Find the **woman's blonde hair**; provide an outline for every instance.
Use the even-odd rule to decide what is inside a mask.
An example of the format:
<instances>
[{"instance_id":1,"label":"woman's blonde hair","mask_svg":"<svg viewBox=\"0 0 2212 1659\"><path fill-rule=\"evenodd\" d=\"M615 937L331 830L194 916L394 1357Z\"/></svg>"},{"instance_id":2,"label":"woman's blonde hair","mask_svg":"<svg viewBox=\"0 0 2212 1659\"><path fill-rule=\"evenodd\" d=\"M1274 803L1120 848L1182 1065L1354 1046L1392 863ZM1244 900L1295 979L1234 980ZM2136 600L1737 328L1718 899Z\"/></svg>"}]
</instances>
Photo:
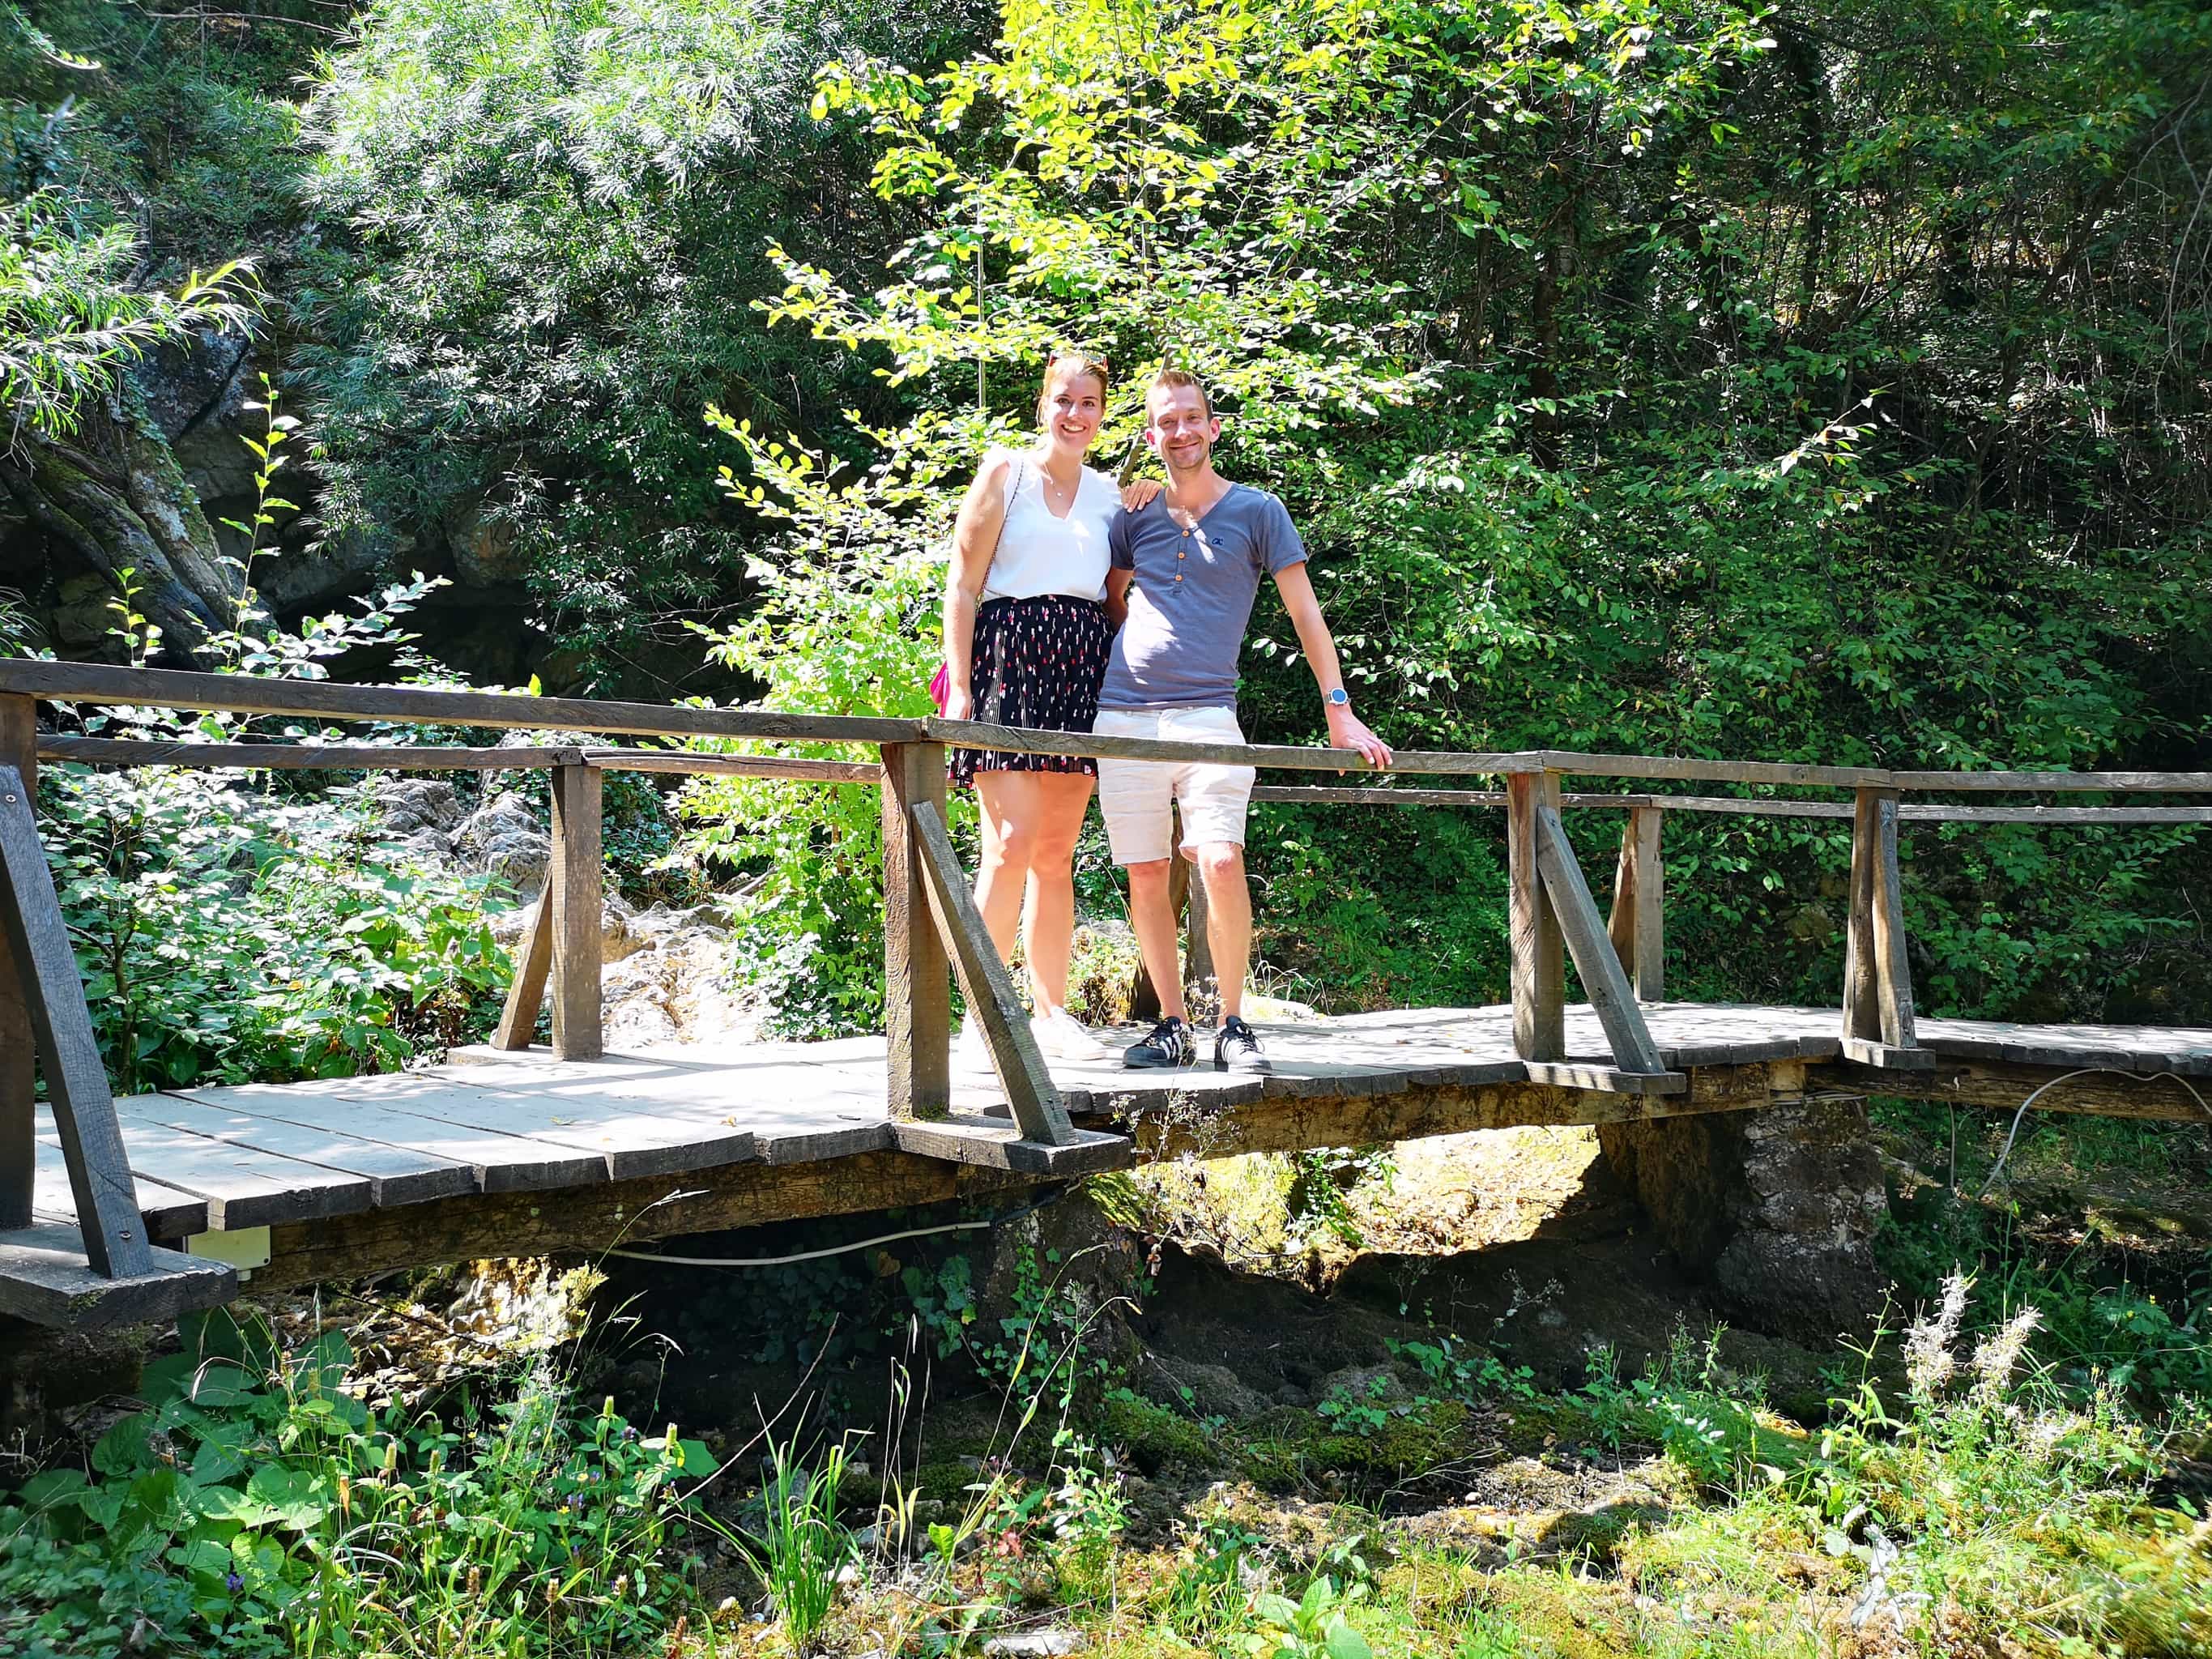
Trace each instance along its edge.
<instances>
[{"instance_id":1,"label":"woman's blonde hair","mask_svg":"<svg viewBox=\"0 0 2212 1659\"><path fill-rule=\"evenodd\" d=\"M1051 393L1055 375L1087 376L1098 381L1102 402L1110 389L1110 368L1104 356L1078 350L1054 352L1048 356L1036 407L1039 424L1043 425L1045 404Z\"/></svg>"}]
</instances>

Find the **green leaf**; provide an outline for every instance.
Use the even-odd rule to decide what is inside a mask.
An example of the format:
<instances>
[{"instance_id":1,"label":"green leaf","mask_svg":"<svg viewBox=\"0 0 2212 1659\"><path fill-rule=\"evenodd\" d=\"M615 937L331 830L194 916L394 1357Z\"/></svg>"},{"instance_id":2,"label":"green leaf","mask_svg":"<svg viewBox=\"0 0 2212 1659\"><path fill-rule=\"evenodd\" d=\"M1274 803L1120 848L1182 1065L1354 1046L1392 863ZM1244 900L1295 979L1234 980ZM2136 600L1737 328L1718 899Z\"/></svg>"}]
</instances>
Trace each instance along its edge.
<instances>
[{"instance_id":1,"label":"green leaf","mask_svg":"<svg viewBox=\"0 0 2212 1659\"><path fill-rule=\"evenodd\" d=\"M1326 1633L1323 1645L1330 1659L1373 1659L1372 1650L1366 1639L1339 1614L1332 1621Z\"/></svg>"}]
</instances>

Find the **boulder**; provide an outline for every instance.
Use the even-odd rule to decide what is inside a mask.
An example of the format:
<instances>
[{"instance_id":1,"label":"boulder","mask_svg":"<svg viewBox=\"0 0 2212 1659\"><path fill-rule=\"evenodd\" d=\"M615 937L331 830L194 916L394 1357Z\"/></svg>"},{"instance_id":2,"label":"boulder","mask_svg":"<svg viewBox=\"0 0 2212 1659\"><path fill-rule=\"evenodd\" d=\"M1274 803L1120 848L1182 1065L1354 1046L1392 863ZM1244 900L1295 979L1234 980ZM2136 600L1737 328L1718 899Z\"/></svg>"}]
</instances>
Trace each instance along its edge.
<instances>
[{"instance_id":1,"label":"boulder","mask_svg":"<svg viewBox=\"0 0 2212 1659\"><path fill-rule=\"evenodd\" d=\"M458 580L469 586L487 586L521 581L529 572L527 554L520 547L514 524L480 501L448 515L445 526Z\"/></svg>"},{"instance_id":2,"label":"boulder","mask_svg":"<svg viewBox=\"0 0 2212 1659\"><path fill-rule=\"evenodd\" d=\"M498 876L526 899L533 899L543 888L550 867L551 844L549 831L542 826L538 810L520 794L509 791L495 796L460 824L453 839L456 852L470 866Z\"/></svg>"},{"instance_id":3,"label":"boulder","mask_svg":"<svg viewBox=\"0 0 2212 1659\"><path fill-rule=\"evenodd\" d=\"M118 597L114 585L104 574L87 572L64 579L58 586L56 601L46 618L52 641L61 648L82 650L100 644L118 624L118 617L110 607Z\"/></svg>"},{"instance_id":4,"label":"boulder","mask_svg":"<svg viewBox=\"0 0 2212 1659\"><path fill-rule=\"evenodd\" d=\"M426 829L448 833L459 826L468 813L455 786L441 778L401 775L380 776L374 787L371 798L380 811L386 833L404 838Z\"/></svg>"},{"instance_id":5,"label":"boulder","mask_svg":"<svg viewBox=\"0 0 2212 1659\"><path fill-rule=\"evenodd\" d=\"M376 577L392 571L398 560L414 548L413 539L378 525L337 532L308 547L257 560L251 574L264 605L276 614L294 611L362 590Z\"/></svg>"}]
</instances>

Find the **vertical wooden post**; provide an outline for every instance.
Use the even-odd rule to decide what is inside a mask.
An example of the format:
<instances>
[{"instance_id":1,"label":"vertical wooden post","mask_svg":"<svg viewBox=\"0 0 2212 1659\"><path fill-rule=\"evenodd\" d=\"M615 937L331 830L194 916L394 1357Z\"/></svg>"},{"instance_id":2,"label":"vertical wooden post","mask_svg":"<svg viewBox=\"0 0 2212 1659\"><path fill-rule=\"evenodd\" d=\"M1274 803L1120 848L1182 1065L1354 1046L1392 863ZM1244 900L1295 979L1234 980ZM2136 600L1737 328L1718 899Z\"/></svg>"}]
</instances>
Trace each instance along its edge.
<instances>
[{"instance_id":1,"label":"vertical wooden post","mask_svg":"<svg viewBox=\"0 0 2212 1659\"><path fill-rule=\"evenodd\" d=\"M1551 1061L1565 1059L1565 940L1540 870L1538 807L1547 805L1557 811L1562 796L1559 773L1512 773L1507 776L1510 971L1516 1051L1524 1060Z\"/></svg>"},{"instance_id":2,"label":"vertical wooden post","mask_svg":"<svg viewBox=\"0 0 2212 1659\"><path fill-rule=\"evenodd\" d=\"M945 945L933 918L921 854L912 827L910 808L926 801L943 813L946 795L945 746L926 742L883 744L882 811L885 957L884 982L889 1104L893 1117L942 1119L950 1114L951 968Z\"/></svg>"},{"instance_id":3,"label":"vertical wooden post","mask_svg":"<svg viewBox=\"0 0 2212 1659\"><path fill-rule=\"evenodd\" d=\"M1876 963L1878 1024L1882 1043L1894 1048L1917 1048L1917 1020L1902 908L1899 859L1899 799L1894 792L1885 792L1876 804L1871 947Z\"/></svg>"},{"instance_id":4,"label":"vertical wooden post","mask_svg":"<svg viewBox=\"0 0 2212 1659\"><path fill-rule=\"evenodd\" d=\"M31 1226L35 1156L35 1041L24 985L28 965L15 963L3 932L0 932L0 1231ZM35 701L29 696L0 695L0 766L12 767L21 780L27 803L34 812L37 785Z\"/></svg>"},{"instance_id":5,"label":"vertical wooden post","mask_svg":"<svg viewBox=\"0 0 2212 1659\"><path fill-rule=\"evenodd\" d=\"M555 1057L561 1060L598 1060L604 1053L601 996L604 868L602 844L602 773L586 763L552 768L552 859L545 900L551 907L552 1031Z\"/></svg>"},{"instance_id":6,"label":"vertical wooden post","mask_svg":"<svg viewBox=\"0 0 2212 1659\"><path fill-rule=\"evenodd\" d=\"M1849 881L1843 1000L1844 1037L1877 1043L1881 1040L1877 991L1877 957L1873 941L1875 866L1879 859L1881 789L1863 787L1855 793L1851 860Z\"/></svg>"},{"instance_id":7,"label":"vertical wooden post","mask_svg":"<svg viewBox=\"0 0 2212 1659\"><path fill-rule=\"evenodd\" d=\"M1632 974L1636 997L1645 1003L1663 1000L1663 868L1660 849L1663 809L1653 805L1632 806L1623 830L1607 932L1619 958Z\"/></svg>"}]
</instances>

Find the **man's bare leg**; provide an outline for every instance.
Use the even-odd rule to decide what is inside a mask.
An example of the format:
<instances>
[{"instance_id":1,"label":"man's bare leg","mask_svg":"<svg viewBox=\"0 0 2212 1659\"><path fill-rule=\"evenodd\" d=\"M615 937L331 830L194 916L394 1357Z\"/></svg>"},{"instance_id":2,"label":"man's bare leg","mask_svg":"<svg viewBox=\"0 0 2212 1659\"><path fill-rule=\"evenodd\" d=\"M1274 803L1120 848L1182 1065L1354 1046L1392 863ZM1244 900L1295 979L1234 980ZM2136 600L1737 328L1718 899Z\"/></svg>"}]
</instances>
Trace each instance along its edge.
<instances>
[{"instance_id":1,"label":"man's bare leg","mask_svg":"<svg viewBox=\"0 0 2212 1659\"><path fill-rule=\"evenodd\" d=\"M1176 920L1170 897L1171 858L1127 866L1130 917L1142 958L1158 995L1163 1017L1187 1019L1182 984Z\"/></svg>"},{"instance_id":2,"label":"man's bare leg","mask_svg":"<svg viewBox=\"0 0 2212 1659\"><path fill-rule=\"evenodd\" d=\"M1199 878L1204 884L1208 915L1207 936L1211 947L1223 1021L1241 1014L1242 997L1249 969L1253 930L1253 913L1242 847L1233 843L1203 843L1194 849ZM1172 951L1174 932L1170 915L1167 937Z\"/></svg>"}]
</instances>

